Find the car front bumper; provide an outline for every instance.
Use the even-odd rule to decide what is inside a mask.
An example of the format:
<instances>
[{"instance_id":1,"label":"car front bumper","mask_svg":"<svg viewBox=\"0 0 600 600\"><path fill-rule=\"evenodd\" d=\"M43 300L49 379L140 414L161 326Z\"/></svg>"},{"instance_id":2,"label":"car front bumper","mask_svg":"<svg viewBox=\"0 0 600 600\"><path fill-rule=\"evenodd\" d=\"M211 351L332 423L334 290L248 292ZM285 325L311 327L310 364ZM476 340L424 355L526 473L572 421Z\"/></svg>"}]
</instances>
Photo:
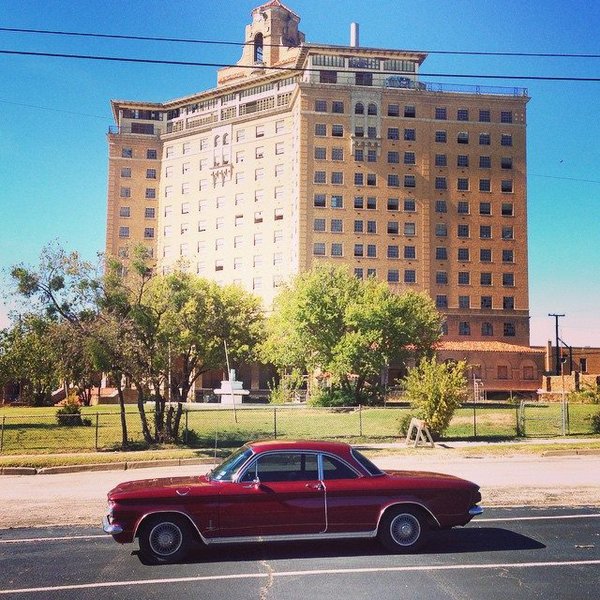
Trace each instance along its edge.
<instances>
[{"instance_id":1,"label":"car front bumper","mask_svg":"<svg viewBox=\"0 0 600 600\"><path fill-rule=\"evenodd\" d=\"M481 515L484 511L483 507L479 506L480 505L475 505L469 509L469 515L472 517Z\"/></svg>"},{"instance_id":2,"label":"car front bumper","mask_svg":"<svg viewBox=\"0 0 600 600\"><path fill-rule=\"evenodd\" d=\"M117 524L111 524L109 521L108 516L104 516L102 521L103 531L108 534L113 535L117 535L123 533L123 527Z\"/></svg>"}]
</instances>

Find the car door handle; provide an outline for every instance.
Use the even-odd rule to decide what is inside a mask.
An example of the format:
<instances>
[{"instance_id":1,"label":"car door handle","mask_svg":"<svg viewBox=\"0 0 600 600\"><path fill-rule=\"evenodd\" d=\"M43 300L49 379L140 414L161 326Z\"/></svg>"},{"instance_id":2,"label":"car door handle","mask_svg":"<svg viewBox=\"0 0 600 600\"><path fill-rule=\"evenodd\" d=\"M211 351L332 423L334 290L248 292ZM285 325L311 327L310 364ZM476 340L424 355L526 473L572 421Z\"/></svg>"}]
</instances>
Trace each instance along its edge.
<instances>
[{"instance_id":1,"label":"car door handle","mask_svg":"<svg viewBox=\"0 0 600 600\"><path fill-rule=\"evenodd\" d=\"M307 488L312 489L318 491L322 491L324 488L323 484L319 482L320 483L308 483L304 486Z\"/></svg>"}]
</instances>

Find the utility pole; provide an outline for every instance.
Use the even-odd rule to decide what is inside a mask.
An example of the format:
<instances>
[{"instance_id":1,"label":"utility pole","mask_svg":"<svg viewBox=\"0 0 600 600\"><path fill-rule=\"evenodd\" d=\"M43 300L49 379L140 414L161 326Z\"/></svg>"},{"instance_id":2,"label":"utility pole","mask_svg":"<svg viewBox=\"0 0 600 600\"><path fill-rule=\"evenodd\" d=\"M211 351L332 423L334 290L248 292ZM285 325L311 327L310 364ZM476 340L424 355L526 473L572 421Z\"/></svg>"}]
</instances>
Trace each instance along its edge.
<instances>
[{"instance_id":1,"label":"utility pole","mask_svg":"<svg viewBox=\"0 0 600 600\"><path fill-rule=\"evenodd\" d=\"M555 347L555 353L556 357L555 360L556 370L555 372L558 376L561 372L561 354L559 344L559 333L558 335L559 327L559 318L565 317L565 314L548 314L548 316L555 318L555 340L556 338Z\"/></svg>"}]
</instances>

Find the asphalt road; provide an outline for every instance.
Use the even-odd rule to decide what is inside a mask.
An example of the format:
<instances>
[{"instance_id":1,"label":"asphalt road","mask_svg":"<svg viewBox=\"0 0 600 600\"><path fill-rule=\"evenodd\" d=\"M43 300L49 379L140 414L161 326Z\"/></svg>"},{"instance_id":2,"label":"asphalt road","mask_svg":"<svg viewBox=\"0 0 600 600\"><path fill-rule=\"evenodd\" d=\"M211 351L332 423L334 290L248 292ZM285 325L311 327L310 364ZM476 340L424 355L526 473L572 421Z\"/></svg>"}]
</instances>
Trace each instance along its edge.
<instances>
[{"instance_id":1,"label":"asphalt road","mask_svg":"<svg viewBox=\"0 0 600 600\"><path fill-rule=\"evenodd\" d=\"M478 599L494 600L547 598L574 599L597 598L600 572L600 510L596 508L521 508L517 509L491 509L466 527L438 533L421 554L405 556L388 555L373 541L248 545L197 551L185 564L153 566L142 563L137 553L137 545L119 546L97 528L82 527L0 530L0 598L65 599L86 599L133 598L172 600L224 598L228 600L363 599Z\"/></svg>"}]
</instances>

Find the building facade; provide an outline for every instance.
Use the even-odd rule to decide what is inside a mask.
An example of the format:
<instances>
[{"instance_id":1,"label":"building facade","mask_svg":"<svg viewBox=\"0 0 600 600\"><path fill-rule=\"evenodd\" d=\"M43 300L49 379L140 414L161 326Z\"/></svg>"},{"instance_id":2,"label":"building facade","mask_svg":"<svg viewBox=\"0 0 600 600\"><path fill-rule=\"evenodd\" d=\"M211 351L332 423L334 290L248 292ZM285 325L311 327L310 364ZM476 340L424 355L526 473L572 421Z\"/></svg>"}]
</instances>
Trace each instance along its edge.
<instances>
[{"instance_id":1,"label":"building facade","mask_svg":"<svg viewBox=\"0 0 600 600\"><path fill-rule=\"evenodd\" d=\"M261 297L268 310L281 284L321 259L345 265L359 278L377 277L399 292L410 289L428 293L446 317L443 342L505 343L508 350L529 345L526 173L526 90L423 83L418 74L426 53L360 47L356 35L348 47L305 43L298 16L277 0L272 0L252 11L252 23L246 27L244 52L236 65L219 70L215 89L160 104L112 101L115 123L109 134L109 172L107 254L125 258L134 244L143 243L154 257L159 273L180 267L223 283L237 283ZM524 387L523 376L513 376L514 390ZM544 357L540 357L536 378L539 382Z\"/></svg>"}]
</instances>

